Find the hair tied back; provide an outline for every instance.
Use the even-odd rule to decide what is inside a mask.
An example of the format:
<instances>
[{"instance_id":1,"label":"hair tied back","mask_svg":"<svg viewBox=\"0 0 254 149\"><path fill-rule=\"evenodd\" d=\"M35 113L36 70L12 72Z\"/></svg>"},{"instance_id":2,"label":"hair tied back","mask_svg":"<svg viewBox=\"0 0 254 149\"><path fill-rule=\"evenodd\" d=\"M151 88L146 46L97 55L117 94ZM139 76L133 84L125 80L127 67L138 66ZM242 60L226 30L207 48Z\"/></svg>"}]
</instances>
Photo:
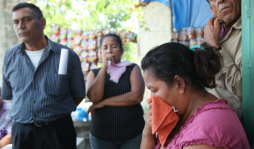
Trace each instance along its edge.
<instances>
[{"instance_id":1,"label":"hair tied back","mask_svg":"<svg viewBox=\"0 0 254 149\"><path fill-rule=\"evenodd\" d=\"M206 49L202 46L200 45L196 45L191 47L190 46L190 50L195 52L196 48L204 50Z\"/></svg>"}]
</instances>

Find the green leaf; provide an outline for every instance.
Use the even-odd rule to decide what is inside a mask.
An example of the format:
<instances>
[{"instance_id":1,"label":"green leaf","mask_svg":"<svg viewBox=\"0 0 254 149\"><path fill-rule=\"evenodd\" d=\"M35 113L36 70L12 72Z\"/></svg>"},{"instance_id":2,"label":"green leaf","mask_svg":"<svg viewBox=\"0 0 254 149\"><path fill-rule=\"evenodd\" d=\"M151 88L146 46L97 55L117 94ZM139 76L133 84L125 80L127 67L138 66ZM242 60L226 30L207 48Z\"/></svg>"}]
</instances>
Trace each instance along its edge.
<instances>
[{"instance_id":1,"label":"green leaf","mask_svg":"<svg viewBox=\"0 0 254 149\"><path fill-rule=\"evenodd\" d=\"M136 14L136 18L142 20L142 13L141 8L134 9L135 0L85 0L87 1L81 0L34 0L35 4L41 8L45 17L47 21L47 25L45 29L45 34L49 36L51 32L50 24L57 24L64 28L76 29L73 23L74 23L83 30L86 31L92 30L98 28L105 28L110 26L111 29L116 30L128 29L128 31L132 31L136 28L131 23L128 27L124 27L126 22L126 21L130 20L133 13ZM134 61L135 51L135 46L128 43L124 45L126 49L124 53L123 58L127 60ZM143 23L143 27L145 26Z\"/></svg>"}]
</instances>

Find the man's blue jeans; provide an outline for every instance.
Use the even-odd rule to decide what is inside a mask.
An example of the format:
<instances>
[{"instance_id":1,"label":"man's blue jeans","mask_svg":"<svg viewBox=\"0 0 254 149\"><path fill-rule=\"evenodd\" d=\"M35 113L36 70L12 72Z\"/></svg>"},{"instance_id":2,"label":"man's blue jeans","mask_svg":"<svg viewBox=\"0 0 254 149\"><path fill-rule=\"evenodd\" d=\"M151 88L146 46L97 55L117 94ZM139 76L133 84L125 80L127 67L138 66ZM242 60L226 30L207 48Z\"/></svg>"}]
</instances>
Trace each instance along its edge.
<instances>
[{"instance_id":1,"label":"man's blue jeans","mask_svg":"<svg viewBox=\"0 0 254 149\"><path fill-rule=\"evenodd\" d=\"M123 141L105 141L95 138L90 132L90 142L92 149L140 149L141 142L142 138L142 133L136 137L129 140Z\"/></svg>"}]
</instances>

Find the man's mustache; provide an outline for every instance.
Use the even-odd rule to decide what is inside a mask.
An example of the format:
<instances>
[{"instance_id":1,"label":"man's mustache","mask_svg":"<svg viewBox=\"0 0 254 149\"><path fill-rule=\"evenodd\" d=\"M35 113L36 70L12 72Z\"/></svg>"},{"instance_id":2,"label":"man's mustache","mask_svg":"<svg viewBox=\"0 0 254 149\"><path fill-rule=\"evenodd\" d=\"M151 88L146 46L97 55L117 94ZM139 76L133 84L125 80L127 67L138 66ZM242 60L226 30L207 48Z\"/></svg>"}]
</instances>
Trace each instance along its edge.
<instances>
[{"instance_id":1,"label":"man's mustache","mask_svg":"<svg viewBox=\"0 0 254 149\"><path fill-rule=\"evenodd\" d=\"M230 3L221 3L219 6L220 13L223 9L230 7L232 7L232 4Z\"/></svg>"}]
</instances>

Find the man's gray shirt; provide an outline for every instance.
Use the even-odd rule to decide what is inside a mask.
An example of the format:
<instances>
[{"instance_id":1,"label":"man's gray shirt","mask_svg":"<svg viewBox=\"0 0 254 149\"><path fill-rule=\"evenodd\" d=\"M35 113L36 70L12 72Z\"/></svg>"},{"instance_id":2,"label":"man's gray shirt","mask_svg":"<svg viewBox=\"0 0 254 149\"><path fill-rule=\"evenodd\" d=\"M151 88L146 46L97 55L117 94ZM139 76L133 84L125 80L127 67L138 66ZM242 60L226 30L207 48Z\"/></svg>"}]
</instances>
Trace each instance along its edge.
<instances>
[{"instance_id":1,"label":"man's gray shirt","mask_svg":"<svg viewBox=\"0 0 254 149\"><path fill-rule=\"evenodd\" d=\"M3 74L2 95L2 99L12 99L12 108L9 114L16 122L23 123L29 123L47 121L53 121L70 114L71 112L76 110L76 106L74 98L85 98L85 85L81 67L80 59L76 53L65 46L56 43L45 37L48 41L37 68L35 68L26 53L24 43L21 43L8 49L5 55L3 63ZM68 49L68 54L67 73L63 75L58 74L61 51L62 48Z\"/></svg>"}]
</instances>

